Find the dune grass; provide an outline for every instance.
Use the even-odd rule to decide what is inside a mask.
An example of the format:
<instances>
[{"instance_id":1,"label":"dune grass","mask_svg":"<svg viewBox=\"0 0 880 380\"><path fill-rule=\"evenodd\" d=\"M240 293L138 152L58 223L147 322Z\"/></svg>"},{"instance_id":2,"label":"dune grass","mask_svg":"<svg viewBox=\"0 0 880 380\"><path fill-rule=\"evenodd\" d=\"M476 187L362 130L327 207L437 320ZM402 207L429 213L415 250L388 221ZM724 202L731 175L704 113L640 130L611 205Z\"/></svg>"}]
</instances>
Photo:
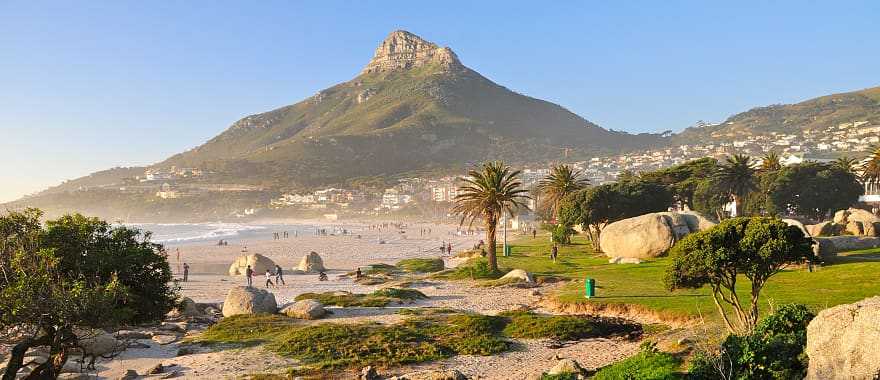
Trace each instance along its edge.
<instances>
[{"instance_id":1,"label":"dune grass","mask_svg":"<svg viewBox=\"0 0 880 380\"><path fill-rule=\"evenodd\" d=\"M441 271L444 269L444 262L442 258L426 259L428 258L412 258L398 261L395 266L404 271L414 273L429 273Z\"/></svg>"},{"instance_id":2,"label":"dune grass","mask_svg":"<svg viewBox=\"0 0 880 380\"><path fill-rule=\"evenodd\" d=\"M414 289L398 288L387 288L377 290L369 294L364 294L344 292L304 293L297 296L294 300L312 299L316 300L327 306L354 307L384 307L390 304L395 303L401 304L407 302L420 299L427 299L428 297L420 291Z\"/></svg>"},{"instance_id":3,"label":"dune grass","mask_svg":"<svg viewBox=\"0 0 880 380\"><path fill-rule=\"evenodd\" d=\"M560 246L557 263L553 263L549 258L551 245L548 237L539 235L537 239L527 237L514 241L510 257L499 257L499 266L526 270L538 276L555 276L575 280L565 286L556 296L560 302L570 304L612 305L617 304L640 306L661 314L685 317L696 317L702 315L711 319L717 318L714 304L709 289L667 291L664 287L662 278L670 259L665 257L646 261L641 264L609 264L606 256L593 252L588 242L581 236L574 236L572 245ZM855 302L866 297L880 294L880 284L875 275L880 272L880 249L845 253L808 273L804 267L785 270L770 279L761 294L761 312L769 312L768 304L803 303L818 310L839 304ZM584 278L596 279L596 297L589 299L584 298ZM743 278L738 282L740 294L748 294L749 282Z\"/></svg>"}]
</instances>

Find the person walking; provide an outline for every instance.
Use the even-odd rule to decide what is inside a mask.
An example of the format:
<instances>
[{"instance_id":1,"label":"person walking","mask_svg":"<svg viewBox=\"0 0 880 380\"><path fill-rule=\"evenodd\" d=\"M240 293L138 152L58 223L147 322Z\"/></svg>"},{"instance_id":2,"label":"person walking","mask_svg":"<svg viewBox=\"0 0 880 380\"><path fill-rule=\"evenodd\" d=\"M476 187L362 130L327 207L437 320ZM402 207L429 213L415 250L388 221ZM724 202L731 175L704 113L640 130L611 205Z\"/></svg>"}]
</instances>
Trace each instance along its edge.
<instances>
[{"instance_id":1,"label":"person walking","mask_svg":"<svg viewBox=\"0 0 880 380\"><path fill-rule=\"evenodd\" d=\"M269 288L270 286L275 287L275 284L271 281L272 275L271 270L267 268L265 273L266 283L266 288Z\"/></svg>"},{"instance_id":2,"label":"person walking","mask_svg":"<svg viewBox=\"0 0 880 380\"><path fill-rule=\"evenodd\" d=\"M188 282L189 265L187 263L183 263L183 282Z\"/></svg>"},{"instance_id":3,"label":"person walking","mask_svg":"<svg viewBox=\"0 0 880 380\"><path fill-rule=\"evenodd\" d=\"M447 254L452 254L452 246L451 242L449 243L447 243Z\"/></svg>"},{"instance_id":4,"label":"person walking","mask_svg":"<svg viewBox=\"0 0 880 380\"><path fill-rule=\"evenodd\" d=\"M245 272L246 276L247 285L248 287L252 287L252 283L254 272L250 265L248 265Z\"/></svg>"},{"instance_id":5,"label":"person walking","mask_svg":"<svg viewBox=\"0 0 880 380\"><path fill-rule=\"evenodd\" d=\"M275 282L276 286L279 284L286 285L286 284L283 278L283 269L279 266L281 265L276 265L275 268Z\"/></svg>"},{"instance_id":6,"label":"person walking","mask_svg":"<svg viewBox=\"0 0 880 380\"><path fill-rule=\"evenodd\" d=\"M536 229L533 228L532 231L533 239L537 237L536 236L537 232Z\"/></svg>"},{"instance_id":7,"label":"person walking","mask_svg":"<svg viewBox=\"0 0 880 380\"><path fill-rule=\"evenodd\" d=\"M550 255L553 262L556 263L557 259L558 252L558 248L555 242L551 249L551 255Z\"/></svg>"}]
</instances>

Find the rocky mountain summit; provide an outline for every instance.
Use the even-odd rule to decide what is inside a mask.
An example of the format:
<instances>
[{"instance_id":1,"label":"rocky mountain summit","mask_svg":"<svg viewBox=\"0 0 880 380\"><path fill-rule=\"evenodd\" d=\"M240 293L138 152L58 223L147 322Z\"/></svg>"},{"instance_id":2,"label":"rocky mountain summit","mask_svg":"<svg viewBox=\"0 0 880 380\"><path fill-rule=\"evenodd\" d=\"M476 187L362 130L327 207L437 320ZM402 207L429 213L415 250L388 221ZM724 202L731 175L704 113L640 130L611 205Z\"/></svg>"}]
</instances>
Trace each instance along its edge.
<instances>
[{"instance_id":1,"label":"rocky mountain summit","mask_svg":"<svg viewBox=\"0 0 880 380\"><path fill-rule=\"evenodd\" d=\"M365 74L424 66L435 64L441 68L447 70L464 68L455 54L449 47L440 47L409 32L401 30L393 31L379 46L373 57L360 74Z\"/></svg>"}]
</instances>

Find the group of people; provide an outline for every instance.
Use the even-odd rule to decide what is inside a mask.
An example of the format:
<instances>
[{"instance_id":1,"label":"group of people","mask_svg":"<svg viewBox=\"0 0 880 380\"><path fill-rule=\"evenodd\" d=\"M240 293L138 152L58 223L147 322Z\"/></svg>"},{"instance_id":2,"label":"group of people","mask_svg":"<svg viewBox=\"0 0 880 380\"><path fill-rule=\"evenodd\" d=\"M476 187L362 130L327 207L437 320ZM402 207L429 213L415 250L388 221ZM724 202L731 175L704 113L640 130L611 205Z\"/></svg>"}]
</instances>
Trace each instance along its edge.
<instances>
[{"instance_id":1,"label":"group of people","mask_svg":"<svg viewBox=\"0 0 880 380\"><path fill-rule=\"evenodd\" d=\"M222 239L218 241L217 245L220 246L228 246L228 241Z\"/></svg>"},{"instance_id":2,"label":"group of people","mask_svg":"<svg viewBox=\"0 0 880 380\"><path fill-rule=\"evenodd\" d=\"M279 240L283 238L287 238L289 237L289 233L286 231L282 231L284 232L273 232L273 240ZM297 231L294 231L295 236L298 234Z\"/></svg>"},{"instance_id":3,"label":"group of people","mask_svg":"<svg viewBox=\"0 0 880 380\"><path fill-rule=\"evenodd\" d=\"M440 248L441 254L441 255L450 254L452 253L452 245L451 243L441 242Z\"/></svg>"},{"instance_id":4,"label":"group of people","mask_svg":"<svg viewBox=\"0 0 880 380\"><path fill-rule=\"evenodd\" d=\"M270 269L266 269L265 274L266 281L264 286L267 288L276 288L280 285L287 285L283 277L283 270L280 265L275 264L274 272ZM246 268L245 275L248 287L253 287L253 278L256 274L249 264ZM328 277L324 271L319 271L319 281L327 281ZM185 275L188 268L185 263Z\"/></svg>"}]
</instances>

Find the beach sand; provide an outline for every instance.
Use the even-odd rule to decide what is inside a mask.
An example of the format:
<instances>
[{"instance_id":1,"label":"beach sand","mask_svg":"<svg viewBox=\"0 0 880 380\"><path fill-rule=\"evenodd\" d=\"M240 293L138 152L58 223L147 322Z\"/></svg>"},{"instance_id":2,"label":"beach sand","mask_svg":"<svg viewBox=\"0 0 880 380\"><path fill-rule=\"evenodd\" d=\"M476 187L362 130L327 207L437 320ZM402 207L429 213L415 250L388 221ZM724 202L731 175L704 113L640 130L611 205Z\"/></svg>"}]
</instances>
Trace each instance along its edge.
<instances>
[{"instance_id":1,"label":"beach sand","mask_svg":"<svg viewBox=\"0 0 880 380\"><path fill-rule=\"evenodd\" d=\"M191 269L188 282L181 282L181 294L198 302L213 303L222 302L231 286L245 285L244 277L226 275L229 266L239 255L246 244L248 253L258 253L268 257L287 270L294 268L305 254L313 250L320 254L328 271L329 281L320 282L315 274L285 274L285 285L269 289L275 296L279 306L291 302L299 294L306 292L348 291L358 293L369 293L381 287L355 284L350 278L338 276L361 266L378 263L393 264L402 259L420 257L427 258L440 257L440 242L451 242L455 251L470 249L482 236L455 236L456 226L429 224L411 224L404 234L393 228L378 230L364 228L356 229L353 235L337 236L301 236L277 240L272 239L244 242L231 242L227 247L208 243L169 247L169 261L177 274L176 254L180 251L180 263L188 263ZM555 349L548 341L522 340L520 349L495 356L458 356L442 361L382 371L383 375L403 373L419 369L455 368L474 379L522 379L553 367L556 356L573 358L586 367L598 368L633 354L638 350L638 342L601 339L590 339ZM176 357L179 343L160 345L149 340L142 340L150 348L132 348L115 359L99 361L99 377L111 379L121 377L129 368L140 372L159 363L173 364L179 378L236 378L253 373L282 372L297 363L266 351L261 347L217 349ZM514 287L477 287L474 283L427 280L416 283L413 287L428 295L429 299L403 305L394 305L384 308L330 308L334 314L317 322L349 323L370 321L387 324L400 322L404 317L396 313L400 308L423 307L446 307L487 314L525 307L538 308L542 295L552 292L559 284L546 285L536 289L525 289ZM265 278L260 274L254 278L254 285L263 289ZM431 228L431 233L422 235L421 230Z\"/></svg>"}]
</instances>

